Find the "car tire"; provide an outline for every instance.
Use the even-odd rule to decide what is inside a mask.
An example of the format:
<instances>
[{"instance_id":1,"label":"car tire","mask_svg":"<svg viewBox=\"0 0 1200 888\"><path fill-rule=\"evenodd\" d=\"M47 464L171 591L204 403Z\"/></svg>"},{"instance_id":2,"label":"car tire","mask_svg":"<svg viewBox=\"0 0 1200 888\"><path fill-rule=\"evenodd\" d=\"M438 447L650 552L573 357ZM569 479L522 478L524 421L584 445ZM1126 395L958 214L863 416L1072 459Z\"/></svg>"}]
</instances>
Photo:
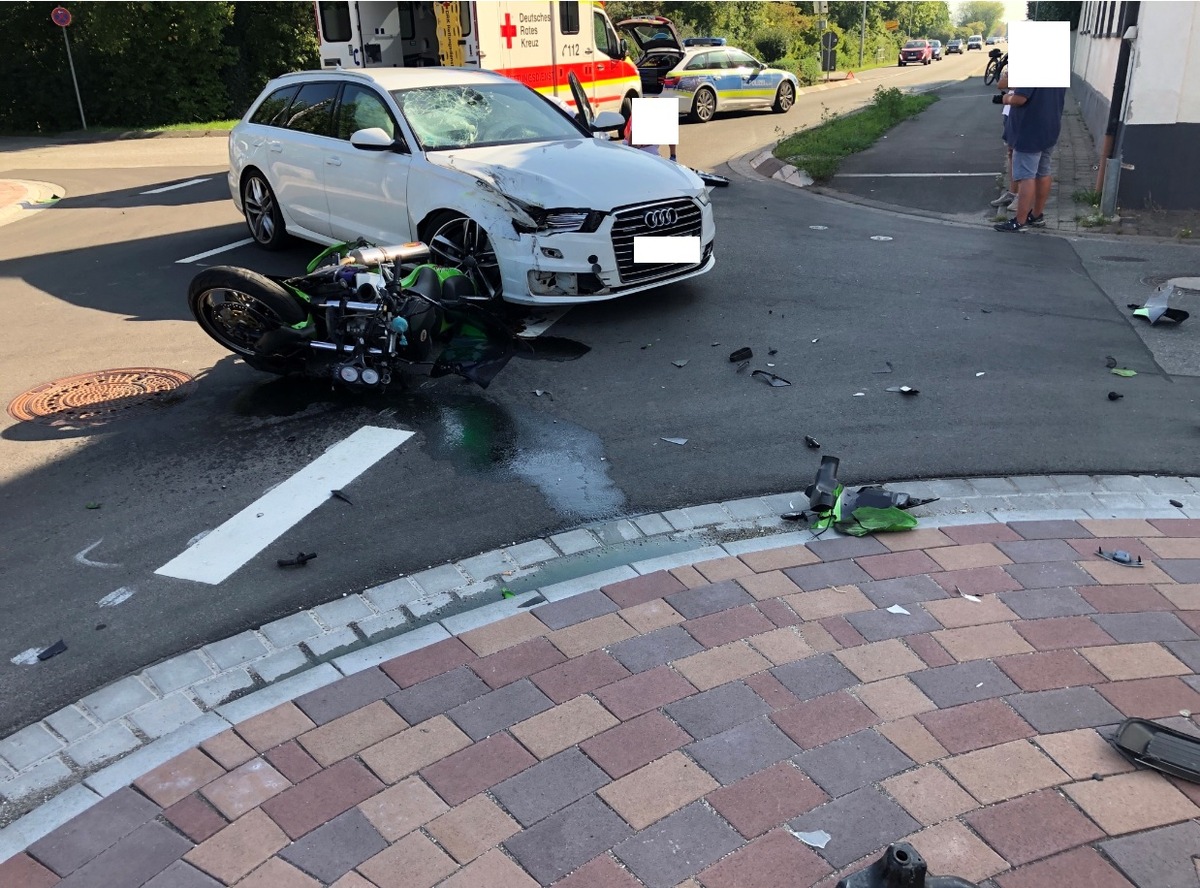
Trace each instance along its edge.
<instances>
[{"instance_id":1,"label":"car tire","mask_svg":"<svg viewBox=\"0 0 1200 888\"><path fill-rule=\"evenodd\" d=\"M932 59L928 58L924 60L923 64L927 66L931 63Z\"/></svg>"},{"instance_id":2,"label":"car tire","mask_svg":"<svg viewBox=\"0 0 1200 888\"><path fill-rule=\"evenodd\" d=\"M794 103L795 99L795 91L793 86L789 81L784 81L778 89L772 109L776 113L786 113Z\"/></svg>"},{"instance_id":3,"label":"car tire","mask_svg":"<svg viewBox=\"0 0 1200 888\"><path fill-rule=\"evenodd\" d=\"M906 65L907 64L903 61L900 61L899 63L899 67L905 67Z\"/></svg>"},{"instance_id":4,"label":"car tire","mask_svg":"<svg viewBox=\"0 0 1200 888\"><path fill-rule=\"evenodd\" d=\"M710 87L700 87L694 97L689 117L693 122L704 123L711 121L716 111L717 99L715 92Z\"/></svg>"},{"instance_id":5,"label":"car tire","mask_svg":"<svg viewBox=\"0 0 1200 888\"><path fill-rule=\"evenodd\" d=\"M431 260L440 265L459 269L472 280L479 301L498 303L503 299L502 279L497 258L489 236L483 226L466 215L452 211L443 211L432 216L424 227L422 240L430 247Z\"/></svg>"},{"instance_id":6,"label":"car tire","mask_svg":"<svg viewBox=\"0 0 1200 888\"><path fill-rule=\"evenodd\" d=\"M275 195L264 174L256 169L251 169L244 177L241 190L243 214L251 236L258 246L269 251L277 251L285 247L289 239L284 221Z\"/></svg>"}]
</instances>

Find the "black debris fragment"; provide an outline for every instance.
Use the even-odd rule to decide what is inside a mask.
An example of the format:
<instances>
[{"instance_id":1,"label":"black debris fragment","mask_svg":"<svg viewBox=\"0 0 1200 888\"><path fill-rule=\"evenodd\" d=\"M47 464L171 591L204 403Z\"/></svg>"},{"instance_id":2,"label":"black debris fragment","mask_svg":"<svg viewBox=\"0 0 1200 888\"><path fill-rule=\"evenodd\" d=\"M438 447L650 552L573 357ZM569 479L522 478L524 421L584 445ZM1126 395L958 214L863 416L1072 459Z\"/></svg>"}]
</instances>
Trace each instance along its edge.
<instances>
[{"instance_id":1,"label":"black debris fragment","mask_svg":"<svg viewBox=\"0 0 1200 888\"><path fill-rule=\"evenodd\" d=\"M768 355L770 356L774 356L778 353L778 349L772 348L768 350Z\"/></svg>"},{"instance_id":2,"label":"black debris fragment","mask_svg":"<svg viewBox=\"0 0 1200 888\"><path fill-rule=\"evenodd\" d=\"M785 379L767 371L759 369L755 369L750 376L757 378L761 378L766 382L773 387L791 386L791 383Z\"/></svg>"},{"instance_id":3,"label":"black debris fragment","mask_svg":"<svg viewBox=\"0 0 1200 888\"><path fill-rule=\"evenodd\" d=\"M102 508L102 503L90 502L85 505L85 508L89 510L94 510Z\"/></svg>"},{"instance_id":4,"label":"black debris fragment","mask_svg":"<svg viewBox=\"0 0 1200 888\"><path fill-rule=\"evenodd\" d=\"M811 449L819 449L821 446L819 442L815 440L812 436L806 435L804 439L806 446Z\"/></svg>"},{"instance_id":5,"label":"black debris fragment","mask_svg":"<svg viewBox=\"0 0 1200 888\"><path fill-rule=\"evenodd\" d=\"M335 490L331 490L331 495L336 498L345 502L348 504L353 505L352 501L348 498L344 492L339 489Z\"/></svg>"},{"instance_id":6,"label":"black debris fragment","mask_svg":"<svg viewBox=\"0 0 1200 888\"><path fill-rule=\"evenodd\" d=\"M544 395L548 397L552 402L554 399L552 393L547 390L536 389L532 392L535 396L540 397Z\"/></svg>"},{"instance_id":7,"label":"black debris fragment","mask_svg":"<svg viewBox=\"0 0 1200 888\"><path fill-rule=\"evenodd\" d=\"M781 514L781 520L796 521L806 520L806 518L808 513L801 511L799 512L788 512Z\"/></svg>"},{"instance_id":8,"label":"black debris fragment","mask_svg":"<svg viewBox=\"0 0 1200 888\"><path fill-rule=\"evenodd\" d=\"M64 640L59 641L37 654L37 659L42 662L66 651L67 647Z\"/></svg>"},{"instance_id":9,"label":"black debris fragment","mask_svg":"<svg viewBox=\"0 0 1200 888\"><path fill-rule=\"evenodd\" d=\"M276 562L280 568L296 566L306 566L307 562L317 557L317 553L308 553L301 552L293 559L280 559Z\"/></svg>"},{"instance_id":10,"label":"black debris fragment","mask_svg":"<svg viewBox=\"0 0 1200 888\"><path fill-rule=\"evenodd\" d=\"M885 368L873 371L873 373L878 374L888 374L893 372L893 364L889 361L885 361Z\"/></svg>"},{"instance_id":11,"label":"black debris fragment","mask_svg":"<svg viewBox=\"0 0 1200 888\"><path fill-rule=\"evenodd\" d=\"M891 386L886 389L887 392L898 393L908 396L914 396L919 394L919 390L906 386Z\"/></svg>"},{"instance_id":12,"label":"black debris fragment","mask_svg":"<svg viewBox=\"0 0 1200 888\"><path fill-rule=\"evenodd\" d=\"M1106 356L1105 360L1105 364L1107 368L1111 369L1117 367L1117 360L1112 356Z\"/></svg>"},{"instance_id":13,"label":"black debris fragment","mask_svg":"<svg viewBox=\"0 0 1200 888\"><path fill-rule=\"evenodd\" d=\"M751 348L747 347L742 347L730 354L729 359L730 363L736 363L753 358L753 353Z\"/></svg>"},{"instance_id":14,"label":"black debris fragment","mask_svg":"<svg viewBox=\"0 0 1200 888\"><path fill-rule=\"evenodd\" d=\"M1174 499L1170 499L1169 502L1171 506L1178 508L1184 508L1183 503L1179 501Z\"/></svg>"},{"instance_id":15,"label":"black debris fragment","mask_svg":"<svg viewBox=\"0 0 1200 888\"><path fill-rule=\"evenodd\" d=\"M107 628L107 624L103 623L100 623L95 626L95 630L102 630L106 628Z\"/></svg>"},{"instance_id":16,"label":"black debris fragment","mask_svg":"<svg viewBox=\"0 0 1200 888\"><path fill-rule=\"evenodd\" d=\"M750 364L750 360L746 360L739 363L736 372L740 373L746 369Z\"/></svg>"},{"instance_id":17,"label":"black debris fragment","mask_svg":"<svg viewBox=\"0 0 1200 888\"><path fill-rule=\"evenodd\" d=\"M981 312L986 314L988 313L992 313L991 310L987 309L981 309Z\"/></svg>"},{"instance_id":18,"label":"black debris fragment","mask_svg":"<svg viewBox=\"0 0 1200 888\"><path fill-rule=\"evenodd\" d=\"M546 603L546 599L539 594L527 602L523 603L518 606L521 608L529 608L541 604Z\"/></svg>"},{"instance_id":19,"label":"black debris fragment","mask_svg":"<svg viewBox=\"0 0 1200 888\"><path fill-rule=\"evenodd\" d=\"M687 358L682 360L677 360L672 362L674 366L678 368L682 368L688 364Z\"/></svg>"},{"instance_id":20,"label":"black debris fragment","mask_svg":"<svg viewBox=\"0 0 1200 888\"><path fill-rule=\"evenodd\" d=\"M1107 396L1108 400L1113 401L1119 400L1125 396L1120 393L1114 391L1110 391Z\"/></svg>"}]
</instances>

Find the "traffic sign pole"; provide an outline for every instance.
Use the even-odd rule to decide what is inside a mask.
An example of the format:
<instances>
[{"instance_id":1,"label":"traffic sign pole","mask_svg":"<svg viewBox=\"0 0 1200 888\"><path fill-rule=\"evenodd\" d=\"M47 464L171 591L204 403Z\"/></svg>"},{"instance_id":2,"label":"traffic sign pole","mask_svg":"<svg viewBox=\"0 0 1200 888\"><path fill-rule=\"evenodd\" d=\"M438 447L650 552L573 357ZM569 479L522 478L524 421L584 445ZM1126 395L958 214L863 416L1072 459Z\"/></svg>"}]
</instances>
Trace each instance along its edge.
<instances>
[{"instance_id":1,"label":"traffic sign pole","mask_svg":"<svg viewBox=\"0 0 1200 888\"><path fill-rule=\"evenodd\" d=\"M80 114L83 131L88 130L75 70L67 33L67 27L71 22L71 16L68 10L63 7L56 7L51 14L52 21L61 28L63 35L71 74Z\"/></svg>"}]
</instances>

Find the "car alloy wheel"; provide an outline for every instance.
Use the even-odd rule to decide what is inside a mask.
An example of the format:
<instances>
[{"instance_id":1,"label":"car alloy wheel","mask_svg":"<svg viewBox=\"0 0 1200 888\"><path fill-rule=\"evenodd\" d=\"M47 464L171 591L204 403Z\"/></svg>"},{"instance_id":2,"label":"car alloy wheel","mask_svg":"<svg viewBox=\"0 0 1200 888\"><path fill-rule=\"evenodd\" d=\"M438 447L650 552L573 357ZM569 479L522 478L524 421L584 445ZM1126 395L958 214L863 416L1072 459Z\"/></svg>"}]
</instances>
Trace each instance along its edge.
<instances>
[{"instance_id":1,"label":"car alloy wheel","mask_svg":"<svg viewBox=\"0 0 1200 888\"><path fill-rule=\"evenodd\" d=\"M713 118L716 108L716 95L711 89L705 88L701 88L697 93L693 105L693 110L692 115L698 121L704 123L708 122Z\"/></svg>"},{"instance_id":2,"label":"car alloy wheel","mask_svg":"<svg viewBox=\"0 0 1200 888\"><path fill-rule=\"evenodd\" d=\"M428 242L432 255L440 264L458 269L470 278L480 299L489 301L502 299L502 280L497 257L486 232L479 223L468 217L455 214L445 214L435 219L429 230L433 232Z\"/></svg>"},{"instance_id":3,"label":"car alloy wheel","mask_svg":"<svg viewBox=\"0 0 1200 888\"><path fill-rule=\"evenodd\" d=\"M242 188L242 200L245 219L252 237L259 246L269 250L282 249L286 240L286 231L276 199L270 186L257 170L247 178Z\"/></svg>"},{"instance_id":4,"label":"car alloy wheel","mask_svg":"<svg viewBox=\"0 0 1200 888\"><path fill-rule=\"evenodd\" d=\"M794 102L794 89L790 82L785 81L779 87L774 105L773 110L779 113L784 113L788 111Z\"/></svg>"}]
</instances>

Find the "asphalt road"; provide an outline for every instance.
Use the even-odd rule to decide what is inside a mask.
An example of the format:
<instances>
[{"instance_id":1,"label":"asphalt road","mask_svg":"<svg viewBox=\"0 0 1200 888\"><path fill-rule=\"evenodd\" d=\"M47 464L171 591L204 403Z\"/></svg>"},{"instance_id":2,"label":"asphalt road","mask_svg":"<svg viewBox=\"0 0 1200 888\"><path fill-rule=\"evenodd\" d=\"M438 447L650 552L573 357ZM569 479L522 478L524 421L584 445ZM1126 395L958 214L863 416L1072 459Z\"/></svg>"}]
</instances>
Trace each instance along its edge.
<instances>
[{"instance_id":1,"label":"asphalt road","mask_svg":"<svg viewBox=\"0 0 1200 888\"><path fill-rule=\"evenodd\" d=\"M356 397L263 376L231 360L190 321L183 294L203 263L242 264L268 273L296 271L316 250L308 245L270 256L246 247L184 265L179 260L245 237L224 187L222 140L159 141L7 152L0 176L53 182L66 188L68 199L5 226L0 258L9 331L0 359L0 400L60 376L109 368L145 366L180 369L199 379L192 397L150 415L79 435L0 417L0 590L8 619L0 626L0 732L6 732L158 659L415 570L602 518L804 487L818 462L802 441L809 433L842 459L843 481L857 483L926 477L1054 472L1196 472L1198 378L1164 373L1122 310L1130 266L1101 257L1142 255L1141 273L1196 273L1191 247L1084 246L1053 236L1016 237L846 205L773 182L742 180L715 192L719 261L713 273L683 286L570 311L550 329L593 348L573 364L514 361L485 393L454 380L414 381L384 396ZM353 504L331 499L218 586L163 578L154 570L365 424L410 429L417 434L345 488ZM716 120L684 139L682 159L701 166L770 143L777 114ZM735 371L726 356L743 345L793 385L776 389ZM63 638L69 652L31 668L9 659ZM956 59L896 77L931 84L955 73ZM274 559L304 550L320 556L304 570L280 571ZM870 88L848 87L819 94L823 102L866 100ZM1140 373L1120 381L1103 366L1108 354ZM151 196L147 190L192 178L210 181ZM790 121L813 115L815 97L803 98ZM120 588L133 593L117 607L97 603ZM920 389L915 399L885 392L900 383ZM1104 397L1111 388L1127 394L1116 404Z\"/></svg>"}]
</instances>

